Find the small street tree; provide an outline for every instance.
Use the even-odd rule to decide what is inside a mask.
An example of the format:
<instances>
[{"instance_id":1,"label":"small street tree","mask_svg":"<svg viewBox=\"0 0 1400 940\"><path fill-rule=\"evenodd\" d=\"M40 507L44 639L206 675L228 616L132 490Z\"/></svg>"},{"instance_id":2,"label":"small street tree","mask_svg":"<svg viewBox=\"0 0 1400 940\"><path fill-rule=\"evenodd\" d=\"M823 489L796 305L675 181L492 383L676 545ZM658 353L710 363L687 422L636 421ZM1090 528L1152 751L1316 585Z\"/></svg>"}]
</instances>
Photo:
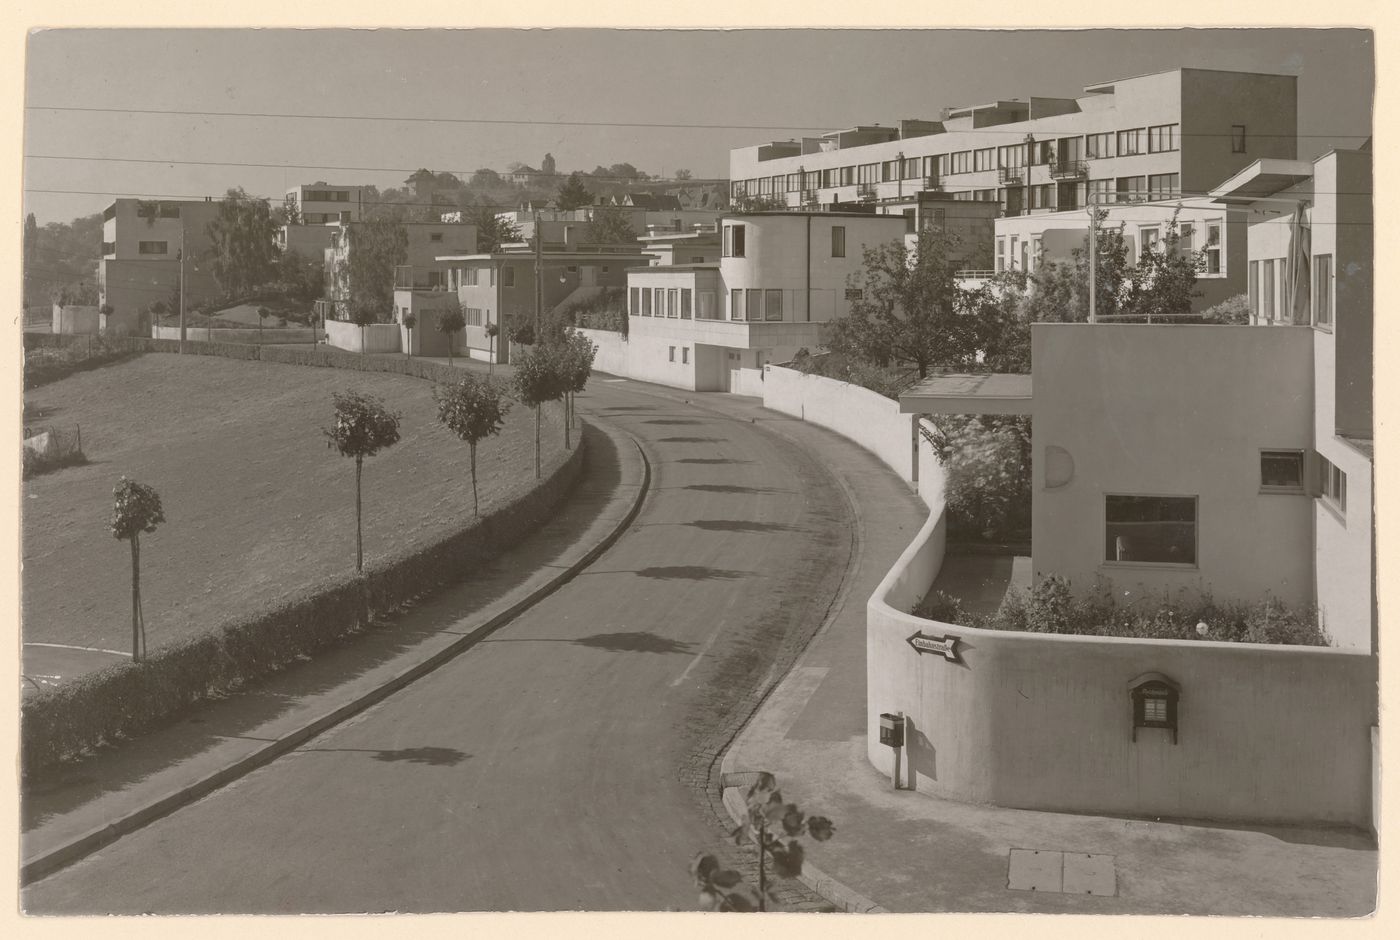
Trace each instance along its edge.
<instances>
[{"instance_id":1,"label":"small street tree","mask_svg":"<svg viewBox=\"0 0 1400 940\"><path fill-rule=\"evenodd\" d=\"M462 379L443 386L435 386L433 392L438 408L439 421L469 445L474 515L479 516L477 465L477 446L483 440L500 432L510 407L505 395L505 389L491 380L481 380L467 374Z\"/></svg>"},{"instance_id":2,"label":"small street tree","mask_svg":"<svg viewBox=\"0 0 1400 940\"><path fill-rule=\"evenodd\" d=\"M352 303L350 309L350 321L360 327L361 349L361 357L365 355L367 342L366 335L366 327L379 321L378 312L371 302L361 301Z\"/></svg>"},{"instance_id":3,"label":"small street tree","mask_svg":"<svg viewBox=\"0 0 1400 940\"><path fill-rule=\"evenodd\" d=\"M541 446L541 415L540 406L545 402L559 399L564 392L555 357L548 348L532 348L523 353L516 362L513 383L517 398L521 403L535 410L535 470L537 479L542 477Z\"/></svg>"},{"instance_id":4,"label":"small street tree","mask_svg":"<svg viewBox=\"0 0 1400 940\"><path fill-rule=\"evenodd\" d=\"M572 173L558 191L556 199L556 207L561 210L572 210L588 206L593 203L593 195L585 186L580 175L577 171Z\"/></svg>"},{"instance_id":5,"label":"small street tree","mask_svg":"<svg viewBox=\"0 0 1400 940\"><path fill-rule=\"evenodd\" d=\"M341 393L333 393L334 409L334 422L332 427L323 429L329 447L336 449L342 456L355 458L356 572L361 573L363 566L362 533L362 497L361 493L362 467L364 459L399 442L399 415L387 410L381 400L374 396L351 390Z\"/></svg>"},{"instance_id":6,"label":"small street tree","mask_svg":"<svg viewBox=\"0 0 1400 940\"><path fill-rule=\"evenodd\" d=\"M129 541L132 561L132 660L139 663L145 659L146 649L144 622L141 606L140 583L140 549L139 536L142 532L153 533L165 520L159 496L154 489L122 476L113 491L114 503L109 527L116 539Z\"/></svg>"},{"instance_id":7,"label":"small street tree","mask_svg":"<svg viewBox=\"0 0 1400 940\"><path fill-rule=\"evenodd\" d=\"M598 347L580 332L568 329L556 351L556 362L564 392L565 418L565 449L570 448L570 432L574 419L574 394L584 390L591 375L592 366Z\"/></svg>"},{"instance_id":8,"label":"small street tree","mask_svg":"<svg viewBox=\"0 0 1400 940\"><path fill-rule=\"evenodd\" d=\"M804 846L795 838L804 834L819 842L829 840L834 835L834 827L829 819L819 816L806 816L796 804L784 802L772 774L761 771L746 795L747 813L743 821L731 834L737 844L751 842L758 847L758 890L743 881L739 872L723 869L715 855L700 853L692 862L690 871L700 892L699 901L703 909L727 912L765 912L770 901L777 902L767 876L770 866L773 874L786 879L794 879L801 875L805 857Z\"/></svg>"},{"instance_id":9,"label":"small street tree","mask_svg":"<svg viewBox=\"0 0 1400 940\"><path fill-rule=\"evenodd\" d=\"M411 358L413 349L413 336L414 330L417 324L417 317L415 313L410 312L403 314L402 323L404 327L408 332L408 357Z\"/></svg>"},{"instance_id":10,"label":"small street tree","mask_svg":"<svg viewBox=\"0 0 1400 940\"><path fill-rule=\"evenodd\" d=\"M265 320L272 315L272 311L265 306L260 306L257 311L259 319L259 345L263 345L263 329Z\"/></svg>"},{"instance_id":11,"label":"small street tree","mask_svg":"<svg viewBox=\"0 0 1400 940\"><path fill-rule=\"evenodd\" d=\"M463 330L465 325L463 314L458 310L453 309L441 314L437 319L436 329L446 336L448 353L449 365L453 365L453 350L455 334Z\"/></svg>"},{"instance_id":12,"label":"small street tree","mask_svg":"<svg viewBox=\"0 0 1400 940\"><path fill-rule=\"evenodd\" d=\"M500 331L499 322L488 322L485 327L485 332L488 338L489 347L488 374L493 374L494 370L494 362L496 354L496 344Z\"/></svg>"}]
</instances>

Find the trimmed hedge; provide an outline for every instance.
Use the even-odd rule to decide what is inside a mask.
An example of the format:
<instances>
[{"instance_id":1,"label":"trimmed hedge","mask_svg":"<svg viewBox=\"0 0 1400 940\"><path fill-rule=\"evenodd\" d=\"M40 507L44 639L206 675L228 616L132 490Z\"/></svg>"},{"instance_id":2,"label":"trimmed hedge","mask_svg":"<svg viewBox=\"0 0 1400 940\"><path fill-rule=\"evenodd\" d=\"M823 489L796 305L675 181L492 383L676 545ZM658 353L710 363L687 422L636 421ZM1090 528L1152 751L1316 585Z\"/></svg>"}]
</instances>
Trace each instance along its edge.
<instances>
[{"instance_id":1,"label":"trimmed hedge","mask_svg":"<svg viewBox=\"0 0 1400 940\"><path fill-rule=\"evenodd\" d=\"M140 354L124 348L115 348L109 343L99 338L93 338L84 343L76 343L60 347L55 346L34 347L24 358L23 385L26 390L36 388L68 377L79 372L91 370L132 358Z\"/></svg>"},{"instance_id":2,"label":"trimmed hedge","mask_svg":"<svg viewBox=\"0 0 1400 940\"><path fill-rule=\"evenodd\" d=\"M21 754L24 773L31 777L102 744L146 732L192 704L234 691L358 632L361 613L384 613L443 585L460 580L461 574L494 558L548 520L578 478L589 433L587 427L579 445L547 464L543 482L502 509L469 523L428 546L403 551L366 569L362 581L348 574L325 580L275 608L255 611L202 634L160 647L142 663L120 663L39 692L22 702ZM363 371L398 373L437 382L457 381L463 372L446 365L414 359L367 356L327 347L312 349L186 341L186 353ZM178 352L178 341L138 337L103 339L109 347L127 352ZM24 333L25 349L72 346L74 336Z\"/></svg>"},{"instance_id":3,"label":"trimmed hedge","mask_svg":"<svg viewBox=\"0 0 1400 940\"><path fill-rule=\"evenodd\" d=\"M22 760L25 775L31 776L102 744L145 732L192 704L231 692L360 631L361 596L370 615L390 611L447 583L458 581L463 572L487 563L548 520L579 477L586 444L556 458L543 483L495 513L474 521L428 546L402 552L367 569L362 582L352 575L333 578L272 609L255 612L205 633L158 648L142 663L119 663L30 696L23 704L21 720Z\"/></svg>"}]
</instances>

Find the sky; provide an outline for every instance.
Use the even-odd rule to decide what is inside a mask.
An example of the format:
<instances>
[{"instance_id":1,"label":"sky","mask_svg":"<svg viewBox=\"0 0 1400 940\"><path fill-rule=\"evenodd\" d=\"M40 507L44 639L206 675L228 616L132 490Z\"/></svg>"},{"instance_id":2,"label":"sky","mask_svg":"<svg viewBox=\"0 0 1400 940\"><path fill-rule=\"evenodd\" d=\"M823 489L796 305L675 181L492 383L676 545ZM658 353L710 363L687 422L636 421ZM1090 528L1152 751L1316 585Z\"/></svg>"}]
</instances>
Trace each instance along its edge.
<instances>
[{"instance_id":1,"label":"sky","mask_svg":"<svg viewBox=\"0 0 1400 940\"><path fill-rule=\"evenodd\" d=\"M116 195L198 198L239 186L256 195L278 197L290 186L317 181L398 186L418 166L464 174L521 161L536 167L549 151L562 172L622 162L668 177L684 167L698 177L726 177L729 149L841 127L936 116L943 107L1034 95L1075 96L1087 84L1178 67L1202 67L1299 75L1299 158L1315 156L1335 146L1356 146L1370 135L1375 68L1373 33L1357 29L978 30L557 30L59 29L31 33L26 57L24 203L42 224L100 211ZM182 115L134 113L130 110L198 112Z\"/></svg>"}]
</instances>

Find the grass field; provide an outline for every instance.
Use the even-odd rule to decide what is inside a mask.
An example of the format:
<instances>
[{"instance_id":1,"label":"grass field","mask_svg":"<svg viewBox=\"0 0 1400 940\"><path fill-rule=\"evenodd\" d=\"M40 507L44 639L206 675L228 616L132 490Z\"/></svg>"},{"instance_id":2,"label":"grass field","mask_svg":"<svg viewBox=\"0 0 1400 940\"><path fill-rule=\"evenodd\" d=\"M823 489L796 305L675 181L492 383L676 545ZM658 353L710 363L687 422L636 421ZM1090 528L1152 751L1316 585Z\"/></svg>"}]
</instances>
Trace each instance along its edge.
<instances>
[{"instance_id":1,"label":"grass field","mask_svg":"<svg viewBox=\"0 0 1400 940\"><path fill-rule=\"evenodd\" d=\"M468 447L438 425L429 382L404 376L164 354L152 354L71 377L26 393L26 402L65 426L80 425L89 462L23 483L23 640L119 650L130 649L130 549L108 530L112 487L123 474L154 487L162 497L167 523L141 539L142 591L149 648L214 627L229 617L279 600L330 575L354 570L354 462L329 449L320 429L332 420L331 392L353 387L380 396L402 416L400 444L364 462L365 564L406 546L421 545L471 517ZM533 486L533 414L516 404L501 435L482 444L478 459L483 513ZM545 425L546 457L562 449L562 432Z\"/></svg>"}]
</instances>

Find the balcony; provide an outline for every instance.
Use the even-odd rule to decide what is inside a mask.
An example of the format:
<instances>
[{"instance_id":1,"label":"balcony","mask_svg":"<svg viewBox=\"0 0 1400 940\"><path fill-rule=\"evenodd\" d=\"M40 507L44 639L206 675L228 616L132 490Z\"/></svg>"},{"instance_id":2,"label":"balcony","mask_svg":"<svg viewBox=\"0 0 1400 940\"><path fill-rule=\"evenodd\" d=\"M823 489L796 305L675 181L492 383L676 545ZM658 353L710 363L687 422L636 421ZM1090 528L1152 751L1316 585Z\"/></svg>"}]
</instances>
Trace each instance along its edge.
<instances>
[{"instance_id":1,"label":"balcony","mask_svg":"<svg viewBox=\"0 0 1400 940\"><path fill-rule=\"evenodd\" d=\"M1062 161L1050 164L1049 171L1050 177L1054 180L1087 178L1087 164L1083 161Z\"/></svg>"},{"instance_id":2,"label":"balcony","mask_svg":"<svg viewBox=\"0 0 1400 940\"><path fill-rule=\"evenodd\" d=\"M410 265L399 265L395 267L395 273L394 286L395 290L411 290L414 288L413 277L413 267Z\"/></svg>"},{"instance_id":3,"label":"balcony","mask_svg":"<svg viewBox=\"0 0 1400 940\"><path fill-rule=\"evenodd\" d=\"M878 196L877 188L876 184L867 183L863 184L859 184L857 188L857 200L860 202L873 202L877 200Z\"/></svg>"},{"instance_id":4,"label":"balcony","mask_svg":"<svg viewBox=\"0 0 1400 940\"><path fill-rule=\"evenodd\" d=\"M941 178L936 175L932 175L923 178L922 184L925 191L930 191L941 192L943 189Z\"/></svg>"},{"instance_id":5,"label":"balcony","mask_svg":"<svg viewBox=\"0 0 1400 940\"><path fill-rule=\"evenodd\" d=\"M999 168L998 173L998 182L1004 184L1020 184L1024 179L1025 170L1024 167L1008 167L1004 166Z\"/></svg>"}]
</instances>

